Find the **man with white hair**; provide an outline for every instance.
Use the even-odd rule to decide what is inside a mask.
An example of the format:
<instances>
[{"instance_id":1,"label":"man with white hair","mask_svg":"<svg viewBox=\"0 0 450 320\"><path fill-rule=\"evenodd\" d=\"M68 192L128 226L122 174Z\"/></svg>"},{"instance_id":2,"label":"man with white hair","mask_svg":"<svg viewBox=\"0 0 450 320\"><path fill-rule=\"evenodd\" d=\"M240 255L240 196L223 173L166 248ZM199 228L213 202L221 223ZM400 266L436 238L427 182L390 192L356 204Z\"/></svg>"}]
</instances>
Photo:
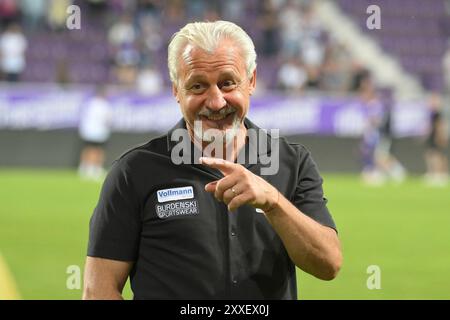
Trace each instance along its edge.
<instances>
[{"instance_id":1,"label":"man with white hair","mask_svg":"<svg viewBox=\"0 0 450 320\"><path fill-rule=\"evenodd\" d=\"M183 119L165 135L127 152L116 161L104 184L99 202L90 221L90 234L85 272L83 299L121 299L123 286L129 276L135 299L297 299L295 266L323 280L334 279L340 269L342 258L339 240L323 194L321 177L309 153L303 146L273 137L261 130L246 117L256 84L256 55L252 39L238 26L227 21L189 23L174 35L169 45L168 64L174 95L181 108ZM276 170L267 171L267 159L277 163Z\"/></svg>"}]
</instances>

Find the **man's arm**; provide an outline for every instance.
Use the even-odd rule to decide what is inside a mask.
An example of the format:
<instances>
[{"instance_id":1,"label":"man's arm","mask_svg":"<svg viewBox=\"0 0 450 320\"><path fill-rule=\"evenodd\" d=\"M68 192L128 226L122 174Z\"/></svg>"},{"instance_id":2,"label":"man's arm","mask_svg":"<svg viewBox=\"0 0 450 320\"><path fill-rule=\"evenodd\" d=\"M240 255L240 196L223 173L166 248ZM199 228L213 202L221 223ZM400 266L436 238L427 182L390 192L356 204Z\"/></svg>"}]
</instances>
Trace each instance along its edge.
<instances>
[{"instance_id":1,"label":"man's arm","mask_svg":"<svg viewBox=\"0 0 450 320\"><path fill-rule=\"evenodd\" d=\"M133 265L133 262L129 262L106 259L102 258L90 257L88 256L86 260L84 280L83 300L123 300L122 291L127 279Z\"/></svg>"},{"instance_id":2,"label":"man's arm","mask_svg":"<svg viewBox=\"0 0 450 320\"><path fill-rule=\"evenodd\" d=\"M342 264L342 256L340 242L335 231L331 228L324 226L310 218L299 210L274 187L266 181L238 164L219 159L207 158L201 158L202 164L218 169L224 174L224 178L210 183L205 186L205 190L214 194L217 199L226 203L230 212L245 204L248 204L263 210L268 220L281 239L290 257L297 267L310 274L322 280L331 280L335 278Z\"/></svg>"},{"instance_id":3,"label":"man's arm","mask_svg":"<svg viewBox=\"0 0 450 320\"><path fill-rule=\"evenodd\" d=\"M322 280L331 280L336 277L340 269L342 262L342 256L340 242L334 229L322 225L301 212L288 200L280 194L277 202L270 211L264 213L266 217L277 233L280 237L292 261L302 270Z\"/></svg>"}]
</instances>

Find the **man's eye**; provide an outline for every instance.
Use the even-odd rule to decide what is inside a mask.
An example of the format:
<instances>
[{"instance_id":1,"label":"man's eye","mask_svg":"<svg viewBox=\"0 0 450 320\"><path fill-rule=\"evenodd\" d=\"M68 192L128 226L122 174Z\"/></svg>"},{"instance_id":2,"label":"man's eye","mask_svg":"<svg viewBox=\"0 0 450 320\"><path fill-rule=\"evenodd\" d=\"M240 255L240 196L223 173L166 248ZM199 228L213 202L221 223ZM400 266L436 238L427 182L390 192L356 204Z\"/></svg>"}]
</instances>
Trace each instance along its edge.
<instances>
[{"instance_id":1,"label":"man's eye","mask_svg":"<svg viewBox=\"0 0 450 320\"><path fill-rule=\"evenodd\" d=\"M227 89L229 90L234 88L235 86L235 82L230 80L229 80L222 82L221 88L227 90Z\"/></svg>"},{"instance_id":2,"label":"man's eye","mask_svg":"<svg viewBox=\"0 0 450 320\"><path fill-rule=\"evenodd\" d=\"M205 85L199 84L195 84L190 87L190 90L195 93L199 93L203 91L205 87L203 86Z\"/></svg>"}]
</instances>

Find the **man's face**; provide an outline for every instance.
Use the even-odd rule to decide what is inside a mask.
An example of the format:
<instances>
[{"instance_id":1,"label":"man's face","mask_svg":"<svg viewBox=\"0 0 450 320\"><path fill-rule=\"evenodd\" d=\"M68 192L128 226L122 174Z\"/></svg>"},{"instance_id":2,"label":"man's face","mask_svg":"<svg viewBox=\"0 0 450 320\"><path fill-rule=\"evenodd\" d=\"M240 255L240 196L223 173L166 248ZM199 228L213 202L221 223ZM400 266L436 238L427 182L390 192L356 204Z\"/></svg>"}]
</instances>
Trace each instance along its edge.
<instances>
[{"instance_id":1,"label":"man's face","mask_svg":"<svg viewBox=\"0 0 450 320\"><path fill-rule=\"evenodd\" d=\"M209 129L218 129L224 137L226 130L234 136L241 129L245 130L243 124L243 120L248 112L250 96L254 91L256 80L256 70L251 80L247 77L245 62L240 49L231 41L223 40L215 51L211 54L199 48L188 44L182 52L178 69L178 83L173 85L173 92L179 103L189 131L191 136L206 141L210 140L206 135L200 136L194 130L194 121L201 120L203 133Z\"/></svg>"}]
</instances>

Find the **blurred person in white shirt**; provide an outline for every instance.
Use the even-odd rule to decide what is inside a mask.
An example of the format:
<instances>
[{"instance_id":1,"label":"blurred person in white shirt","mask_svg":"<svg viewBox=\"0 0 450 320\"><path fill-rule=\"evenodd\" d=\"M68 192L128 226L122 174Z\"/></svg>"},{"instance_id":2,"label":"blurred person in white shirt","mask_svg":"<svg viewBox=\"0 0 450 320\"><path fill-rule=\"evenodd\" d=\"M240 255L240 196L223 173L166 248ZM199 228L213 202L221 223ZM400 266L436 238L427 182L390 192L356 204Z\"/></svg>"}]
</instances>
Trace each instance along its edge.
<instances>
[{"instance_id":1,"label":"blurred person in white shirt","mask_svg":"<svg viewBox=\"0 0 450 320\"><path fill-rule=\"evenodd\" d=\"M48 4L46 0L20 0L20 8L22 16L22 24L28 32L32 33L41 29L43 24L44 18L47 12L47 6Z\"/></svg>"},{"instance_id":2,"label":"blurred person in white shirt","mask_svg":"<svg viewBox=\"0 0 450 320\"><path fill-rule=\"evenodd\" d=\"M80 177L95 180L99 180L104 176L105 172L103 167L105 155L104 148L110 137L111 129L112 112L110 104L107 98L105 87L101 86L96 89L96 93L87 104L80 114L79 134L83 144L78 171Z\"/></svg>"},{"instance_id":3,"label":"blurred person in white shirt","mask_svg":"<svg viewBox=\"0 0 450 320\"><path fill-rule=\"evenodd\" d=\"M163 89L164 83L162 76L155 67L147 66L142 69L139 73L137 80L137 88L139 93L143 95L150 96L160 93Z\"/></svg>"},{"instance_id":4,"label":"blurred person in white shirt","mask_svg":"<svg viewBox=\"0 0 450 320\"><path fill-rule=\"evenodd\" d=\"M290 93L301 92L308 80L308 75L305 68L303 67L302 62L299 58L292 58L288 59L283 63L278 72L278 83L280 88L285 91Z\"/></svg>"},{"instance_id":5,"label":"blurred person in white shirt","mask_svg":"<svg viewBox=\"0 0 450 320\"><path fill-rule=\"evenodd\" d=\"M27 47L27 41L21 30L20 26L17 24L10 24L0 37L0 67L6 81L13 82L19 81L20 75L24 70L26 65L25 54Z\"/></svg>"}]
</instances>

